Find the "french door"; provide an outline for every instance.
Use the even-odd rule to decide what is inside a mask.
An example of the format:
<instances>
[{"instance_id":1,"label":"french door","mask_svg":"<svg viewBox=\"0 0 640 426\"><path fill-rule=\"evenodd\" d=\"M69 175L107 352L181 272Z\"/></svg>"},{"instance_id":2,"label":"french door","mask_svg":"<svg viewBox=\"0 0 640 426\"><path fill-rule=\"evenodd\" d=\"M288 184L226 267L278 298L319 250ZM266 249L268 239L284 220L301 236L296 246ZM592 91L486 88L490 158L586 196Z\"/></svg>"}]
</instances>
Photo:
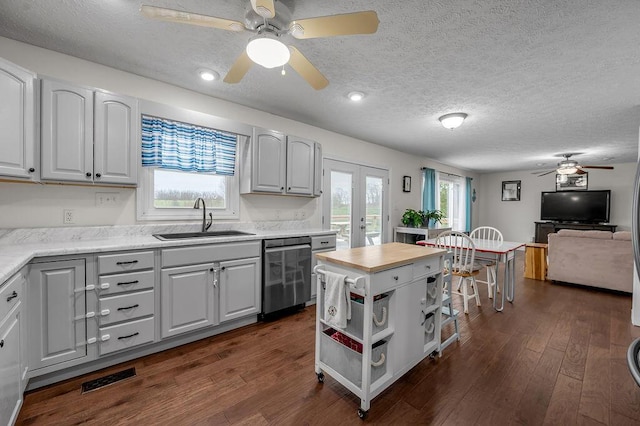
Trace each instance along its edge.
<instances>
[{"instance_id":1,"label":"french door","mask_svg":"<svg viewBox=\"0 0 640 426\"><path fill-rule=\"evenodd\" d=\"M323 227L337 231L337 249L376 245L386 242L386 229L388 222L388 170L325 158L323 165L324 172L323 191Z\"/></svg>"}]
</instances>

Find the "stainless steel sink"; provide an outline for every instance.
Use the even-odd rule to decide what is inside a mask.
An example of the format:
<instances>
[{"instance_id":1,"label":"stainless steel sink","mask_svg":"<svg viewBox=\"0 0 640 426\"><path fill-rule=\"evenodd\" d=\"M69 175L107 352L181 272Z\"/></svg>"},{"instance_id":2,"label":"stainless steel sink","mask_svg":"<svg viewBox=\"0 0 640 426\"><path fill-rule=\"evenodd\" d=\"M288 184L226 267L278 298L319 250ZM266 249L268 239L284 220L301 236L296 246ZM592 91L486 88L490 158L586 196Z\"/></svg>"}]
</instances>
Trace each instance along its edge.
<instances>
[{"instance_id":1,"label":"stainless steel sink","mask_svg":"<svg viewBox=\"0 0 640 426\"><path fill-rule=\"evenodd\" d=\"M247 232L234 230L222 230L220 231L196 232L180 233L158 234L153 234L153 236L161 240L191 239L194 238L221 237L233 236L252 235L256 234Z\"/></svg>"}]
</instances>

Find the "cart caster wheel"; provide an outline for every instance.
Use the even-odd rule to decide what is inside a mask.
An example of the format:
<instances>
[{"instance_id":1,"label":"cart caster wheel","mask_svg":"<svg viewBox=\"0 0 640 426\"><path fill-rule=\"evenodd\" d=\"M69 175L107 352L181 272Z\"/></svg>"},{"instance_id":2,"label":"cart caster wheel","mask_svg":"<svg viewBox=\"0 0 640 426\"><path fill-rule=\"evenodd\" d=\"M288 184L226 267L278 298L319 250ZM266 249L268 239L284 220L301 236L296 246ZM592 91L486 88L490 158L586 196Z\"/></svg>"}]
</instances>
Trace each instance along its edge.
<instances>
[{"instance_id":1,"label":"cart caster wheel","mask_svg":"<svg viewBox=\"0 0 640 426\"><path fill-rule=\"evenodd\" d=\"M317 378L319 383L324 383L324 375L321 371L321 373L317 373Z\"/></svg>"},{"instance_id":2,"label":"cart caster wheel","mask_svg":"<svg viewBox=\"0 0 640 426\"><path fill-rule=\"evenodd\" d=\"M436 359L437 353L435 352L431 352L433 353L429 354L430 359L434 360Z\"/></svg>"},{"instance_id":3,"label":"cart caster wheel","mask_svg":"<svg viewBox=\"0 0 640 426\"><path fill-rule=\"evenodd\" d=\"M359 418L364 420L366 417L368 413L368 411L365 411L360 408L357 411L358 416Z\"/></svg>"}]
</instances>

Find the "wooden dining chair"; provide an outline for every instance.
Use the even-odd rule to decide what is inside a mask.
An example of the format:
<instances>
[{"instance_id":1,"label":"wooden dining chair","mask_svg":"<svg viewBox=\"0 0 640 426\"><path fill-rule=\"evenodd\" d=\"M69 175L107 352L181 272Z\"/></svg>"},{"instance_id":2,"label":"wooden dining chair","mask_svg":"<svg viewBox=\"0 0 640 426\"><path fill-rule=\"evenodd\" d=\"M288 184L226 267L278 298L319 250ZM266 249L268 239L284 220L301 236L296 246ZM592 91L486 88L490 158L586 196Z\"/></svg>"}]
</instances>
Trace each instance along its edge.
<instances>
[{"instance_id":1,"label":"wooden dining chair","mask_svg":"<svg viewBox=\"0 0 640 426\"><path fill-rule=\"evenodd\" d=\"M471 239L479 239L495 241L497 243L503 243L503 235L498 229L488 226L481 226L483 227L478 227L471 231L470 236ZM483 264L486 270L486 274L487 280L475 280L479 283L487 284L489 298L493 298L494 288L497 282L496 265L496 261L486 261L480 260L479 263Z\"/></svg>"},{"instance_id":2,"label":"wooden dining chair","mask_svg":"<svg viewBox=\"0 0 640 426\"><path fill-rule=\"evenodd\" d=\"M468 300L474 298L477 306L481 306L476 282L475 278L483 267L475 262L475 245L469 236L459 232L453 231L446 231L437 236L435 243L438 248L442 248L452 253L452 260L450 265L445 265L452 275L460 278L459 291L452 291L453 294L462 295L463 299L464 313L468 314Z\"/></svg>"}]
</instances>

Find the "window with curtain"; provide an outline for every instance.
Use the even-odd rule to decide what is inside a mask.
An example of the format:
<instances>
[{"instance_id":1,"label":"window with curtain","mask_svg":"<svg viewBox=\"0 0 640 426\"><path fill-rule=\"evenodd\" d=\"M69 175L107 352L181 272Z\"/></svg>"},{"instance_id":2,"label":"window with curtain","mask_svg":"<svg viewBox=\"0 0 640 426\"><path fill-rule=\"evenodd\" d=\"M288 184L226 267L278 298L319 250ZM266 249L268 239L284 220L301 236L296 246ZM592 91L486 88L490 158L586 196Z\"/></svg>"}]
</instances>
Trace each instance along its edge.
<instances>
[{"instance_id":1,"label":"window with curtain","mask_svg":"<svg viewBox=\"0 0 640 426\"><path fill-rule=\"evenodd\" d=\"M445 173L436 172L437 189L436 194L436 207L443 212L445 216L441 222L443 227L450 227L455 231L468 231L467 226L467 210L466 183L465 178Z\"/></svg>"},{"instance_id":2,"label":"window with curtain","mask_svg":"<svg viewBox=\"0 0 640 426\"><path fill-rule=\"evenodd\" d=\"M205 200L208 211L218 218L237 218L239 203L239 184L235 172L237 168L236 152L238 143L244 136L196 125L142 114L142 143L141 148L142 168L140 189L143 194L138 204L140 219L194 219L200 217L202 211L193 209L194 202L199 196Z\"/></svg>"}]
</instances>

